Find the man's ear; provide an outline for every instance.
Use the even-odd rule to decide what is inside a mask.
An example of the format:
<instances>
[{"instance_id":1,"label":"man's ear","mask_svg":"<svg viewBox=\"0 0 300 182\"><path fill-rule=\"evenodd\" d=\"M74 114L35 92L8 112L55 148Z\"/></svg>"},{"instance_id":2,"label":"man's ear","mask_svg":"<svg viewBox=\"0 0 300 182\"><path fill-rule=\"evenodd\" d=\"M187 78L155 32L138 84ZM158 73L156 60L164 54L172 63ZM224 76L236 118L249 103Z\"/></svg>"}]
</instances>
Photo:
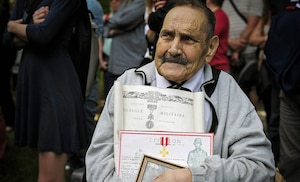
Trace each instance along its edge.
<instances>
[{"instance_id":1,"label":"man's ear","mask_svg":"<svg viewBox=\"0 0 300 182\"><path fill-rule=\"evenodd\" d=\"M209 44L209 46L205 61L208 63L211 61L215 54L219 45L219 37L215 35L210 39Z\"/></svg>"}]
</instances>

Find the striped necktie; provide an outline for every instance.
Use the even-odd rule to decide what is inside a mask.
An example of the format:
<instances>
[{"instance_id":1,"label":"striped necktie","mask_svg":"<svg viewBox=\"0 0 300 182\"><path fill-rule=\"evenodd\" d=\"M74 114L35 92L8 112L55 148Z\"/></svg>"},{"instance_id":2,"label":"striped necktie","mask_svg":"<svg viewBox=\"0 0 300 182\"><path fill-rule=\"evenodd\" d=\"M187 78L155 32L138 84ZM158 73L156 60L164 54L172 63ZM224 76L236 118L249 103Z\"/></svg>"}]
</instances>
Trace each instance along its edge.
<instances>
[{"instance_id":1,"label":"striped necktie","mask_svg":"<svg viewBox=\"0 0 300 182\"><path fill-rule=\"evenodd\" d=\"M191 92L191 90L185 87L182 87L182 85L186 82L181 83L183 84L178 84L172 81L168 81L172 84L166 88L168 88L177 89Z\"/></svg>"}]
</instances>

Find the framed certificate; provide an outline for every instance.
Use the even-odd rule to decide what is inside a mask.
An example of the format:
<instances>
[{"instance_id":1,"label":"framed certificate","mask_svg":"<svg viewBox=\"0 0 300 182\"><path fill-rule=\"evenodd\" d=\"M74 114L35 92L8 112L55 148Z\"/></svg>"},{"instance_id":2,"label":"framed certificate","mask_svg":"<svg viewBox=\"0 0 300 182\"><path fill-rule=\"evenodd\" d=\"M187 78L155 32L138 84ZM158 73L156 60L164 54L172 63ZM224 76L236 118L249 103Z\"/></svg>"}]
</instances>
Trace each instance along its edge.
<instances>
[{"instance_id":1,"label":"framed certificate","mask_svg":"<svg viewBox=\"0 0 300 182\"><path fill-rule=\"evenodd\" d=\"M205 159L213 154L213 133L175 132L155 132L133 131L123 130L119 132L120 140L118 156L117 170L120 177L124 182L131 182L135 180L139 170L142 161L144 156L151 156L156 159L174 164L185 167L198 167ZM144 160L148 161L149 157Z\"/></svg>"},{"instance_id":2,"label":"framed certificate","mask_svg":"<svg viewBox=\"0 0 300 182\"><path fill-rule=\"evenodd\" d=\"M165 171L171 169L175 169L182 168L184 167L175 164L152 157L153 156L144 155L139 171L137 177L136 182L150 182L156 177L163 173Z\"/></svg>"}]
</instances>

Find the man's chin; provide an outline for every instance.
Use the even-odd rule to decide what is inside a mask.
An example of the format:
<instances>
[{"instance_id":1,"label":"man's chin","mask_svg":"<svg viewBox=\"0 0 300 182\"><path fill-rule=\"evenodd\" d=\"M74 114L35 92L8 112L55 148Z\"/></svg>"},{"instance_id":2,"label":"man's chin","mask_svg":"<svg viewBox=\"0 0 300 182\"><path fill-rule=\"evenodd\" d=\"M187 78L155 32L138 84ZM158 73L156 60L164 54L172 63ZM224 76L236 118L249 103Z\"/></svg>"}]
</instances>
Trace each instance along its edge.
<instances>
[{"instance_id":1,"label":"man's chin","mask_svg":"<svg viewBox=\"0 0 300 182\"><path fill-rule=\"evenodd\" d=\"M158 71L162 76L169 80L172 80L180 76L186 69L186 67L180 64L174 63L164 63L159 67Z\"/></svg>"}]
</instances>

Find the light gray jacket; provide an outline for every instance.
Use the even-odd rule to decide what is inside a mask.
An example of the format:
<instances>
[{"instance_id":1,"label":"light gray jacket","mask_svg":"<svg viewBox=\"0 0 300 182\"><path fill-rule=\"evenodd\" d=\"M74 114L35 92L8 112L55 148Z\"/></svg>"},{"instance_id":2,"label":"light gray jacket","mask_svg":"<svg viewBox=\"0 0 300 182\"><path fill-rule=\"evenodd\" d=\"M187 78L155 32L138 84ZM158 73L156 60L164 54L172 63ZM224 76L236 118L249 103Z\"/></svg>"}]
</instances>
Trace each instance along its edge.
<instances>
[{"instance_id":1,"label":"light gray jacket","mask_svg":"<svg viewBox=\"0 0 300 182\"><path fill-rule=\"evenodd\" d=\"M190 168L192 175L193 181L204 181L219 182L224 181L231 182L240 181L245 182L249 181L258 182L264 182L273 181L275 173L274 161L270 143L264 134L262 122L257 114L255 109L247 97L232 77L228 74L224 72L219 72L205 64L204 72L205 76L205 81L201 87L201 91L205 91L205 98L211 105L213 113L213 122L211 130L214 134L213 156L208 157L199 168ZM119 180L115 170L114 159L113 123L114 119L114 93L114 87L109 94L101 116L97 124L91 144L87 152L86 160L87 181L117 181ZM137 69L131 69L125 72L119 79L122 83L132 85L149 85L156 86L155 69L153 62Z\"/></svg>"}]
</instances>

